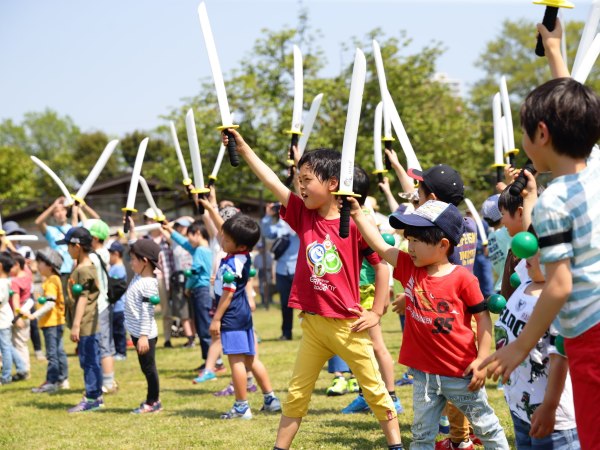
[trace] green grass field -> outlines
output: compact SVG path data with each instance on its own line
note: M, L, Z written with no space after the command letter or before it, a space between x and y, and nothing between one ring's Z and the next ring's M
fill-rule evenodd
M184 340L175 339L176 349L163 349L161 338L157 352L157 364L160 376L163 411L157 414L140 416L133 415L129 412L145 399L146 385L133 350L129 350L127 361L116 362L116 375L120 388L116 395L105 396L106 409L97 412L68 414L66 410L80 401L83 389L83 377L71 343L65 333L69 364L71 389L53 394L33 394L30 390L44 380L46 363L32 360L31 379L0 387L0 407L2 422L0 429L0 449L112 448L152 448L267 449L273 446L280 415L257 412L262 403L262 394L254 393L248 397L255 417L248 421L223 421L218 416L231 407L233 399L216 397L211 394L229 383L229 372L216 380L193 386L194 368L200 364L200 348L181 349ZM312 399L309 414L304 420L293 445L294 449L359 449L386 448L385 439L373 415L343 415L338 412L354 398L351 394L338 397L326 397L325 391L331 379L325 368L318 381ZM280 334L280 312L276 305L267 311L259 308L254 315L255 327L261 338L260 355L268 370L276 393L284 399L299 340L300 328L296 318L294 341L277 341ZM512 424L502 393L490 382L487 387L489 398L506 431L510 447L514 448ZM399 417L404 445L407 449L411 439L410 426L412 422L412 387L404 386L396 389L406 412ZM397 316L389 312L383 319L384 337L393 357L397 357L402 338ZM396 365L396 379L404 373L405 367Z

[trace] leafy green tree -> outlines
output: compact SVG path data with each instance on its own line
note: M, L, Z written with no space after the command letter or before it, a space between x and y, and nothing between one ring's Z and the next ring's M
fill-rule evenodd
M35 184L32 183L31 174L34 169L34 165L26 153L20 148L16 146L0 146L0 191L2 194L0 203L2 215L5 215L26 206L30 203L31 199L36 198L37 194Z

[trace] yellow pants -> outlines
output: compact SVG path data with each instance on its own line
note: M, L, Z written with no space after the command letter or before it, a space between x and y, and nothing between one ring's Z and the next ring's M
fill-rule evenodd
M355 320L351 319L334 319L306 313L301 313L301 325L303 332L289 388L287 399L282 406L284 416L298 418L307 415L309 402L317 379L325 362L334 355L340 356L349 366L356 378L363 391L364 398L378 420L391 420L395 418L396 414L393 402L383 382L374 353L372 343L367 331L357 333L350 331L350 324Z

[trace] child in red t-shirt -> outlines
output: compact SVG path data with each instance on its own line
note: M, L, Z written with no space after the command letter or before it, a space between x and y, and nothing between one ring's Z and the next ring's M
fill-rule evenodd
M485 372L476 368L489 353L492 337L492 322L475 276L463 267L450 264L448 257L459 242L463 233L463 218L454 205L434 200L427 201L412 214L391 214L390 226L403 230L409 244L407 254L385 242L376 228L366 218L355 199L350 199L353 219L368 245L395 268L393 276L403 284L406 295L406 320L399 362L409 367L414 378L413 401L414 414L412 449L433 449L440 416L448 399L467 417L486 448L508 449L505 434L494 412L488 403L484 388ZM473 316L477 323L477 343L473 338L471 322Z
M379 322L385 306L377 300L370 311L360 308L359 273L362 260L361 251L369 248L354 224L350 224L349 238L343 239L338 236L340 217L337 198L333 193L339 190L340 152L322 149L304 153L298 164L300 196L292 193L279 179L272 169L263 162L235 130L229 130L235 138L238 151L252 170L282 205L280 215L300 237L300 245L295 275L288 303L289 307L301 310L303 335L298 352L287 399L282 406L283 412L279 426L275 449L289 448L304 416L307 414L309 401L316 381L325 362L336 353L347 362L363 389L365 399L379 421L387 440L388 448L394 450L402 448L395 408L379 372L368 330ZM365 257L374 265L381 260L374 252ZM223 141L226 146L229 139L223 134Z

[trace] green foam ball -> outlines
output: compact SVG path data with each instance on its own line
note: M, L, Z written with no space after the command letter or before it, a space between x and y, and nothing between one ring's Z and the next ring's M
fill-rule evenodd
M250 267L249 272L249 277L253 277L255 276L257 272L255 268L254 267Z
M230 271L226 271L223 275L223 281L226 283L232 283L235 279L235 275L234 273Z
M40 296L37 301L40 305L44 305L47 301L47 298L43 296Z
M382 233L382 237L385 242L389 245L394 246L395 244L395 239L393 235L389 233Z
M487 301L488 309L490 312L498 314L502 312L506 305L506 301L505 297L499 294L494 294L489 296Z
M521 280L519 276L515 271L510 277L509 282L511 286L511 287L516 288L521 285Z
M191 277L192 275L192 271L191 269L187 269L183 271L184 276L187 278Z
M539 248L538 241L536 237L531 233L525 231L516 234L512 240L511 247L513 254L519 258L525 259L535 255Z
M149 298L149 302L153 305L158 305L160 302L160 297L158 295L154 295Z
M71 288L72 293L76 296L80 295L83 291L83 287L82 285L77 283L78 284L74 284Z

